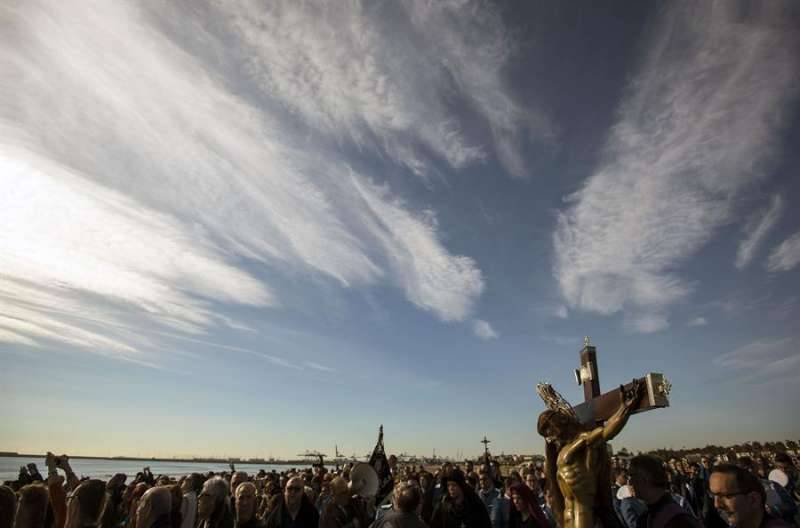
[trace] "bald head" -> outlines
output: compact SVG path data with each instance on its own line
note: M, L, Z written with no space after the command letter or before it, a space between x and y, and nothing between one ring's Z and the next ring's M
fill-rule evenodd
M299 508L304 492L305 482L301 477L295 476L288 480L284 493L285 502L289 508L294 509Z

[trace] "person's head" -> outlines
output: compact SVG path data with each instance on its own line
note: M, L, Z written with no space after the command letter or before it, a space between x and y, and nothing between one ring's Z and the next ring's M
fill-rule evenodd
M511 471L506 479L506 487L509 488L515 484L524 482L523 481L518 471L515 470Z
M236 487L235 498L235 508L237 521L241 524L245 523L251 520L256 513L257 499L257 493L256 486L251 482L243 482Z
M631 459L629 469L629 482L633 490L634 495L648 504L652 504L658 501L666 492L669 486L668 477L662 461L657 457L650 455L639 455Z
M754 474L741 467L731 464L724 464L713 467L709 482L709 491L714 500L714 504L721 516L729 525L741 528L754 528L760 525L764 513L766 498L766 493L762 484Z
M434 479L433 480L433 475L426 471L421 473L419 478L420 486L422 490L426 491L432 488Z
M202 489L205 478L201 474L197 473L193 473L186 477L181 484L183 494L184 493L194 492L199 494Z
M393 491L393 506L396 512L397 511L408 513L415 512L421 501L421 494L420 489L416 486L407 482L400 482L395 487Z
M241 471L237 471L231 476L230 485L231 493L235 495L236 490L239 485L244 482L248 481L248 476L246 472Z
M776 454L774 459L776 468L784 472L787 476L792 477L797 473L797 469L793 463L791 458L786 452L780 452Z
M304 482L302 478L296 476L288 479L284 492L284 498L287 506L291 508L299 508L304 494Z
M170 514L172 507L172 494L169 488L165 486L157 486L147 490L141 498L138 504L136 515L136 528L150 528L160 517Z
M614 480L615 484L619 486L625 486L628 482L628 471L624 468L619 466L613 469Z
M129 500L127 504L128 512L133 523L135 524L135 519L138 502L149 487L146 483L140 482L130 488Z
M453 469L450 473L447 483L447 489L449 498L456 503L460 503L463 502L465 496L467 484L463 473L457 469Z
M15 528L44 528L49 501L47 488L42 484L29 484L22 487L19 491L19 503L16 513Z
M557 443L567 441L574 437L581 429L580 424L573 418L565 414L551 410L546 410L540 414L537 423L537 432L549 443Z
M106 498L106 486L103 481L96 479L91 479L83 482L75 489L69 501L68 506L66 524L67 528L75 528L86 525L97 525L104 506Z
M539 483L535 473L533 471L529 471L525 476L525 483L532 491L537 492L539 491Z
M516 483L509 487L509 495L511 498L511 502L516 510L529 516L532 512L532 505L537 502L537 500L532 490L525 483Z
M4 485L0 487L0 528L10 528L13 526L16 509L16 495L10 487Z
M331 481L330 486L332 498L337 505L343 507L349 503L350 499L350 490L347 481L341 477L336 477Z
M218 514L224 509L229 496L229 491L228 484L223 477L213 477L205 481L198 497L197 510L197 515L200 520L208 520Z
M481 490L488 492L494 487L494 483L491 476L488 472L482 472L479 477L479 485Z
M552 511L555 505L554 501L553 492L552 490L549 486L545 488L544 495L545 503Z

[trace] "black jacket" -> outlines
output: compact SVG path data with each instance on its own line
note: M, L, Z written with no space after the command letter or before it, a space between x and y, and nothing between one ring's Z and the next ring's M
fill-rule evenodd
M292 521L287 509L285 499L281 498L280 502L267 518L265 524L265 528L318 528L319 524L319 514L316 509L307 497L303 494L301 505L296 518Z
M449 497L445 497L437 506L429 524L431 528L492 528L491 522L487 509L479 497L474 493L465 493L464 501L460 507L456 505Z

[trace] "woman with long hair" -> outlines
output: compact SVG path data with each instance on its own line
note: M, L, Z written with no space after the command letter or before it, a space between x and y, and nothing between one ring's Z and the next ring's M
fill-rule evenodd
M509 528L550 528L550 525L540 506L535 493L526 484L520 483L511 484L510 490L511 502L516 514L510 517Z

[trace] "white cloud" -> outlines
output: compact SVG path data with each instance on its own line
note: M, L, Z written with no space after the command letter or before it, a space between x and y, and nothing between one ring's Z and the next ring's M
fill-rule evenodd
M5 328L0 328L0 342L12 344L19 344L34 347L40 346L32 339L26 336L9 330Z
M789 237L773 249L769 256L767 263L768 270L772 272L783 271L788 271L800 264L800 231Z
M336 369L314 362L305 362L306 366L315 370L331 373L336 371Z
M777 222L783 211L783 201L780 195L774 195L768 208L754 215L748 222L745 227L745 237L740 243L737 252L735 264L737 268L742 269L748 265L766 236Z
M552 135L546 119L540 113L526 109L511 97L500 74L516 49L495 6L483 1L431 2L415 0L388 3L346 2L252 2L244 0L223 2L217 16L231 24L240 60L244 61L249 78L257 85L264 97L278 102L327 135L354 141L357 145L384 150L393 158L419 173L426 173L426 149L456 169L487 158L482 139L470 133L450 109L453 99L462 98L488 122L495 154L513 176L526 176L524 156L526 129L532 129L536 138L545 139Z
M645 334L659 332L669 327L669 319L664 313L643 311L636 313L626 313L624 323L625 327L628 331Z
M687 325L690 327L694 327L707 326L708 324L708 320L704 317L698 316L688 321Z
M567 319L569 314L568 313L568 308L564 305L561 305L557 306L554 312L555 317L562 319Z
M732 218L734 196L749 184L765 176L764 166L774 155L781 112L800 86L796 78L798 55L793 44L797 34L783 23L781 14L765 8L747 19L735 13L733 3L711 2L701 4L673 3L663 12L641 68L621 106L618 120L610 133L601 164L581 189L570 197L570 206L560 214L554 237L555 255L554 272L568 306L607 315L624 310L628 328L649 331L667 327L667 307L685 298L693 287L675 271L713 236L716 230Z
M221 42L202 32L196 57L160 31L140 5L121 2L89 4L33 1L4 8L16 31L0 31L0 61L8 70L0 87L0 183L0 268L9 290L23 288L25 295L12 297L11 319L1 325L5 341L53 339L129 360L152 361L149 350L158 348L141 337L142 325L164 325L197 335L216 325L247 328L223 314L226 304L242 304L259 308L280 306L279 278L325 278L348 288L386 283L398 286L412 303L446 321L466 321L484 287L480 270L471 258L451 254L442 244L433 213L414 211L383 188L350 170L328 143L315 141L286 121L282 109L248 103L231 90L227 71L208 71L206 57L226 52ZM386 85L396 99L414 101L420 93L392 82L368 64L376 58L348 59L366 69L318 92L324 107L296 108L321 128L327 118L331 131L368 118L352 113L369 100L351 100L339 88L356 94L373 89L346 84L355 81ZM440 151L458 167L476 158L441 111L430 124L430 137L443 142ZM288 86L275 87L277 96L303 100L303 78L303 74L272 72ZM289 44L281 51L249 50L255 67L294 49ZM378 119L375 130L391 125L391 112ZM97 314L102 324L71 316L80 313ZM410 135L416 128L407 123L404 131ZM260 272L269 270L269 283ZM289 68L285 61L274 67Z
M363 213L362 222L367 229L368 234L375 238L383 249L390 268L397 283L406 293L407 298L421 309L433 312L446 321L462 321L472 312L475 299L481 295L484 287L481 271L470 257L449 255L436 238L436 219L431 213L424 217L414 216L405 209L399 201L390 199L385 189L379 188L366 182L353 181L366 208Z
M800 355L796 354L797 346L797 340L793 338L765 338L745 345L715 358L714 363L719 366L738 370L746 371L748 379L764 378L789 375L800 368Z
M477 337L486 340L492 339L496 339L498 335L487 321L479 319L473 320L473 331Z

